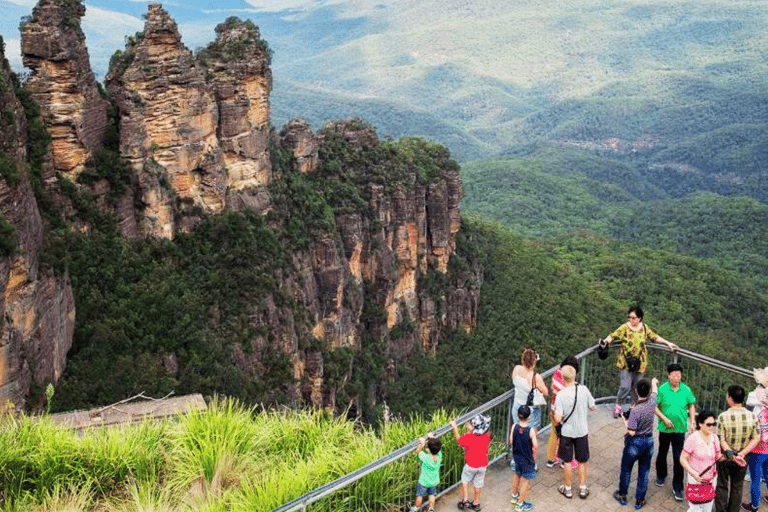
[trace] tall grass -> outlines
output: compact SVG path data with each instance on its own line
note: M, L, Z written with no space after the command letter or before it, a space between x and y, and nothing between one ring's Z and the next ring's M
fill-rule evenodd
M0 420L0 512L61 510L66 511L133 512L238 511L270 510L318 486L334 480L406 444L449 421L455 415L439 410L430 418L418 416L408 421L395 421L377 430L319 411L255 411L233 400L214 399L207 410L167 421L89 430L81 434L42 418L36 421L27 417ZM418 474L417 458L409 456L400 463L368 475L356 484L328 499L327 510L334 510L342 502L348 508L375 510L387 509L412 494ZM452 465L461 464L461 450L446 437L444 452Z

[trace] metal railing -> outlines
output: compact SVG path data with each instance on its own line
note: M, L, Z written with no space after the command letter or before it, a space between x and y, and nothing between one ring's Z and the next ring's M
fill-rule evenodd
M409 510L409 504L413 502L419 469L416 457L410 456L418 443L414 441L365 466L334 481L321 486L273 510L273 512L312 511L366 511L389 512ZM726 409L725 397L727 386L738 383L748 391L755 386L752 371L706 356L683 349L672 352L664 345L648 343L649 359L646 375L666 382L666 366L675 361L683 366L683 381L691 387L697 399L697 410L708 409L718 413ZM602 361L595 355L597 344L576 355L580 362L579 381L590 389L597 402L604 403L615 400L618 383L618 373L614 356ZM509 413L515 390L511 389L456 419L459 426L478 414L490 415L492 441L489 453L489 463L494 463L507 456L506 440L511 427ZM438 497L458 486L464 461L463 452L455 443L444 442L440 484L438 488ZM549 412L545 409L542 413L542 432L549 429ZM439 437L452 432L449 424L435 430L434 434ZM543 378L551 377L557 366L540 373Z

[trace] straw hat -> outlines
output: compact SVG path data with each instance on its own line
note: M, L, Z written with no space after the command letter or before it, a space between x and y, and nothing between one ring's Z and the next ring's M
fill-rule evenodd
M757 368L753 370L754 377L756 382L766 388L768 388L768 367L761 369Z

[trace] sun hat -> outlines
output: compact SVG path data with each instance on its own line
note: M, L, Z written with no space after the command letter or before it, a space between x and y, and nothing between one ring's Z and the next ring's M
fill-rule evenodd
M768 367L762 369L758 368L754 369L753 372L756 383L761 385L764 387L768 388Z
M479 435L483 434L489 430L491 420L490 416L480 414L473 417L470 421L472 429L473 434Z

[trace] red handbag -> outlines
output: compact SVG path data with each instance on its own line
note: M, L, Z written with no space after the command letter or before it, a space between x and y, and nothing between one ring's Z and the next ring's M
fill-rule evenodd
M685 497L688 502L694 504L701 504L708 503L714 500L715 496L715 489L711 482L693 483L688 483L685 487ZM699 474L699 478L702 476L715 465L713 464Z
M714 500L715 496L715 488L710 482L704 483L686 484L685 489L685 497L688 502L694 504L701 504L708 503Z

